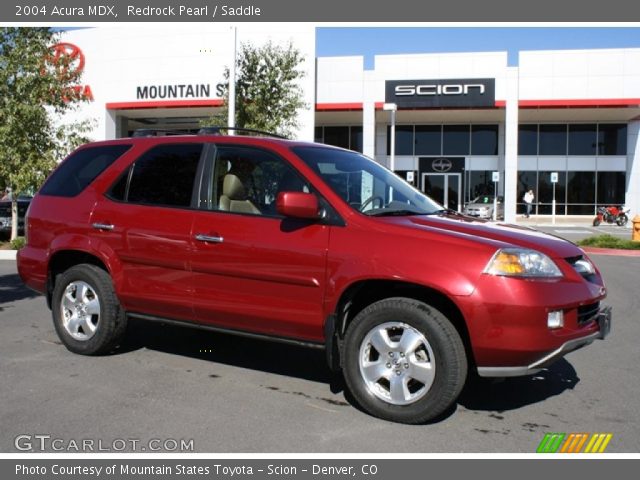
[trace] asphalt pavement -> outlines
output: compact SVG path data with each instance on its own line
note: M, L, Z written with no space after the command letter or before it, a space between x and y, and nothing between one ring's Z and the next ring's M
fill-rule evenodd
M546 432L604 432L614 434L606 452L640 452L640 381L640 351L638 347L640 311L640 259L594 255L593 259L603 273L609 289L608 303L614 306L614 319L611 337L571 354L538 375L497 381L481 381L464 390L456 406L435 423L417 426L398 425L373 418L354 407L339 376L332 375L325 366L323 352L176 327L131 321L127 342L116 354L100 357L82 357L68 352L57 339L44 298L23 287L13 261L0 261L0 452L17 452L19 447L68 449L76 443L90 441L118 451L127 440L125 450L145 451L151 440L171 451L174 444L166 440L190 440L194 452L348 452L426 453L437 452L534 452Z

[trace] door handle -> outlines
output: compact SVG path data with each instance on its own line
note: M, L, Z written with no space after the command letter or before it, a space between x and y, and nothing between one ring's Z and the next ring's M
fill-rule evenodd
M195 239L202 242L221 243L224 241L223 237L221 236L211 235L199 234L195 234Z
M113 224L99 223L93 223L92 226L95 229L99 230L103 230L110 231L114 229L114 225Z

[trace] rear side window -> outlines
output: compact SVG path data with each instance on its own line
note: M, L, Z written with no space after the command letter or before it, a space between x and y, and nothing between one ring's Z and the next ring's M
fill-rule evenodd
M74 197L81 192L108 167L127 151L132 145L122 144L118 145L103 146L84 148L73 153L65 160L59 166L48 179L40 190L40 194L65 197Z
M191 205L192 195L201 154L203 149L203 144L184 143L186 144L162 145L153 148L141 156L132 166L132 170L129 175L128 186L123 185L126 181L127 174L113 187L111 194L112 198L121 199L131 203L165 206L186 207Z

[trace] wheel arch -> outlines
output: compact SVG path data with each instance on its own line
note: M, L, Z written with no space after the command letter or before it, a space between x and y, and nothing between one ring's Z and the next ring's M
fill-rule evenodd
M110 274L106 264L98 256L86 251L69 249L56 251L51 257L48 263L47 280L47 287L46 298L48 307L51 308L52 296L57 276L72 267L79 264L89 264L94 265L99 268Z
M372 303L391 297L406 297L426 303L439 310L449 319L456 329L465 347L467 358L470 363L475 363L468 328L465 319L460 309L452 299L441 291L415 283L393 280L369 279L355 282L345 289L341 295L336 305L335 311L330 315L325 324L325 337L327 357L330 367L334 370L338 370L342 367L343 349L345 334L351 322L359 312Z

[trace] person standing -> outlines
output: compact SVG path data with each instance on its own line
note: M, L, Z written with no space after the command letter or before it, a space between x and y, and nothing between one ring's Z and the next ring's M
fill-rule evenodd
M532 206L534 199L534 194L532 189L529 189L524 195L523 200L525 204L526 209L525 218L529 218L532 210Z

